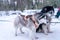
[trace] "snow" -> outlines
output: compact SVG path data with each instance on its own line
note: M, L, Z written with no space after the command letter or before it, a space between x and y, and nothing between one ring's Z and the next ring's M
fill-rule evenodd
M20 36L15 36L14 32L15 32L13 24L14 19L16 16L17 15L13 16L6 16L0 17L0 40L26 40L24 39L28 40L25 36L19 35ZM2 22L2 20L3 20L3 21Z
M12 15L8 16L0 16L0 40L29 40L28 36L26 35L20 34L18 31L18 36L15 36L14 31L15 33L14 25L13 27L14 18L18 15ZM51 23L50 27L51 25L51 31L53 31L53 33L48 33L48 35L46 35L42 33L37 33L36 36L40 38L36 40L60 40L60 23L58 23L54 24L56 23ZM54 19L53 17L52 22L54 22L58 21L59 22L60 20L59 20L55 18Z

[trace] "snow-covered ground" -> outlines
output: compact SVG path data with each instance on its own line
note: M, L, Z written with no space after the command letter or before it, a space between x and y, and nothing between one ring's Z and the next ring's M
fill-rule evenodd
M23 35L19 33L18 34L20 35L16 36L15 37L14 31L15 33L15 30L13 25L14 19L16 16L17 15L11 15L9 16L0 16L0 40L29 40L29 39L27 35ZM53 31L53 33L49 33L48 35L44 35L43 33L37 33L36 36L40 38L36 40L60 40L60 23L52 23L51 26L51 31ZM57 22L55 21L60 21L60 20L59 20L55 18L53 18L52 21Z

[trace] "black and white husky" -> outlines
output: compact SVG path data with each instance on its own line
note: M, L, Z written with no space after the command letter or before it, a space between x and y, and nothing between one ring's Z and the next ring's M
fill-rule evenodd
M36 20L39 19L40 22L39 21L39 26L36 30L37 33L40 29L44 31L44 32L46 35L49 31L50 33L50 28L51 20L51 16L55 15L54 14L54 10L53 6L46 6L42 8L41 12L37 13L38 17ZM40 23L41 21L42 23ZM38 22L38 21L37 20L37 22ZM42 21L43 21L44 22L42 22Z

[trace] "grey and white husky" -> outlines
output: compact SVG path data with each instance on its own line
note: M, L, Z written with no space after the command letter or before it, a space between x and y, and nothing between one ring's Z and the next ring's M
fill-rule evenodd
M35 40L36 28L35 29L34 24L32 20L31 21L31 17L29 18L28 16L26 21L24 18L26 16L22 15L20 15L16 17L14 21L15 33L16 37L17 35L17 31L19 27L21 33L28 33L31 40Z

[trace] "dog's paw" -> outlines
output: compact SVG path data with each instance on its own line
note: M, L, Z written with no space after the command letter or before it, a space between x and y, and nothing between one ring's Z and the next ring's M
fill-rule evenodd
M21 34L24 34L24 32L21 32Z
M14 35L17 36L17 34Z
M35 37L35 39L39 39L39 37Z
M48 33L45 33L45 35L48 35Z
M46 35L48 35L48 33L43 33Z
M52 31L48 31L48 33L54 33Z

